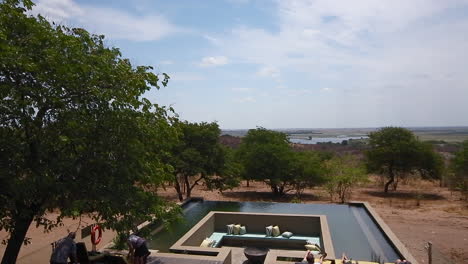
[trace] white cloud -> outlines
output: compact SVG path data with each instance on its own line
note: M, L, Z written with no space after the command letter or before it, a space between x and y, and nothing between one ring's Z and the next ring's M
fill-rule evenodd
M270 77L275 78L279 77L280 73L278 69L274 67L270 66L264 66L259 69L256 74L259 76L264 77Z
M252 97L252 96L249 96L245 97L234 99L234 102L241 103L252 103L256 102L255 98Z
M205 67L218 66L226 65L228 62L228 58L224 56L217 56L213 57L204 57L199 64L199 66Z
M115 39L124 39L136 41L151 41L160 39L176 33L188 32L174 25L164 17L158 14L146 14L136 15L120 10L112 8L106 8L90 5L78 4L71 0L39 0L33 10L35 14L39 13L51 20L69 25L73 27L84 27L93 33L102 34Z
M322 91L327 92L331 91L332 89L328 87L325 87L321 89Z
M461 14L459 10L468 9L468 0L417 0L411 1L403 0L385 1L363 0L359 1L323 0L299 0L283 1L277 0L277 26L274 30L247 26L236 27L223 37L217 36L224 44L219 48L219 52L233 59L262 67L256 72L257 76L281 78L285 86L315 84L334 88L329 90L337 94L332 98L344 114L350 108L355 115L372 113L379 116L368 122L384 122L381 120L392 120L396 123L419 124L431 119L434 124L457 123L449 120L461 120L460 110L468 111L468 104L458 103L461 97L468 98L468 76L465 71L468 67L468 39L465 33L468 26L468 16ZM418 105L419 111L414 110L414 105ZM299 94L297 90L289 95ZM427 114L420 115L421 110ZM346 96L339 95L346 92ZM431 120L424 123L431 124Z

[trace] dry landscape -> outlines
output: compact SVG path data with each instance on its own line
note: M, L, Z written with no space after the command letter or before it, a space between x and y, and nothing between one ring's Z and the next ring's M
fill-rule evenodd
M455 263L468 263L468 209L467 204L461 201L458 193L450 191L446 188L438 187L436 183L426 182L410 182L401 186L399 191L384 195L376 180L376 182L354 190L351 199L369 202L377 211L398 237L421 263L427 263L427 254L424 248L426 242L431 241L434 246L435 254L439 251ZM273 197L268 186L260 182L251 182L250 187L246 187L244 182L241 187L221 193L217 191L209 191L202 185L197 186L194 191L193 196L200 196L207 200L234 201L254 201L291 202L295 195L291 194L279 199ZM26 258L42 250L42 254L38 255L43 261L47 261L50 243L65 235L68 229L72 230L76 228L79 220L66 219L64 226L60 227L49 233L43 233L43 229L31 225L27 236L31 238L31 244L21 249L19 263L25 263ZM330 203L328 194L320 188L306 190L302 198L302 203ZM160 189L158 194L174 201L178 199L172 187L168 186L165 190ZM421 191L419 197L412 191L417 184ZM0 237L5 238L7 233L0 231ZM6 246L0 245L0 255ZM85 225L89 219L83 218L82 221ZM418 206L416 197L420 198L420 205ZM50 214L51 219L56 214Z
M397 236L405 245L420 263L427 263L427 253L424 247L428 241L432 242L435 250L440 252L455 263L463 264L468 263L468 205L461 201L458 193L452 193L446 188L439 188L436 183L418 181L409 183L401 186L399 191L384 195L380 186L372 185L359 188L353 191L352 200L367 201L372 205ZM295 196L289 195L281 199L274 199L267 184L256 182L247 187L245 185L223 193L207 191L203 186L198 186L193 195L202 197L207 200L290 202ZM326 203L330 202L328 194L320 188L305 191L302 199L302 203ZM169 188L159 194L172 200L176 199L175 192ZM417 206L416 194L411 191L417 183L420 187L420 205Z

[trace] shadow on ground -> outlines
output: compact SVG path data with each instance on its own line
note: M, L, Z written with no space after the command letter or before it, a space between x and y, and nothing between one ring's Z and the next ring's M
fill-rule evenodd
M387 193L379 191L365 191L364 193L368 194L368 195L377 197L386 198L394 198L407 200L410 199L431 200L441 200L445 199L445 197L441 195L432 193L425 193L409 192L399 191L391 192Z
M266 201L287 202L291 202L292 200L297 199L296 195L292 193L290 195L289 193L282 196L276 196L271 192L244 191L232 191L230 192L224 192L222 195L229 198L242 200L243 201L259 201L257 200ZM306 193L301 195L300 200L305 201L318 201L322 197L312 194Z

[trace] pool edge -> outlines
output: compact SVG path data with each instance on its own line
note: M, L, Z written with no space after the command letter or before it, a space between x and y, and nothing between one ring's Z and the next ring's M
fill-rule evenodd
M390 228L375 210L368 202L360 201L351 201L347 203L350 205L358 205L363 206L371 217L375 222L377 226L383 233L391 243L396 251L407 260L414 264L419 264L419 263L404 245L393 232Z

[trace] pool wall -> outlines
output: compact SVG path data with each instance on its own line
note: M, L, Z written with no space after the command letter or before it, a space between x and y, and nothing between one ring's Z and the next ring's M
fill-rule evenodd
M393 232L390 228L378 214L375 210L368 202L356 201L352 201L348 204L353 205L363 206L374 221L379 229L380 229L385 236L391 243L393 247L399 254L403 258L410 261L414 264L418 264L418 261L414 257L404 245Z

